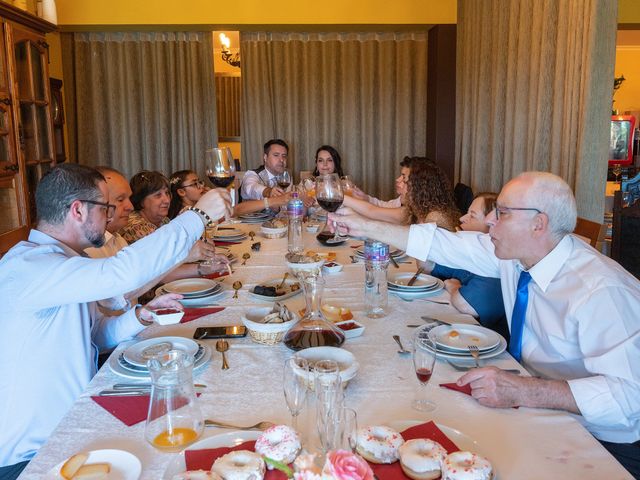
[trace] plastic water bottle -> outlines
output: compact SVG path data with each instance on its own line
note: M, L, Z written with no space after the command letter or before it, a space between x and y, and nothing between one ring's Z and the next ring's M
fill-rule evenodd
M387 277L387 272L389 260L389 246L384 243L367 239L364 247L365 269L365 307L367 316L371 318L378 318L386 316L388 304Z
M288 252L294 254L300 254L304 251L303 242L302 229L304 210L304 206L303 202L299 197L297 192L293 192L291 200L287 203L288 229Z

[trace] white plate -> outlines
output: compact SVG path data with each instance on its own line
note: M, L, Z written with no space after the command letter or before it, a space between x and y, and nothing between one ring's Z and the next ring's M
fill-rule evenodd
M190 296L208 293L219 287L219 284L213 280L205 278L187 278L170 282L164 285L163 288L166 292L181 294L185 296Z
M494 475L492 480L497 480L497 467L489 458L486 452L486 449L474 439L462 432L456 429L440 423L435 422L437 427L462 451L469 451L480 455L488 459L492 464ZM401 420L397 421L388 422L388 426L400 432L409 428L425 423L425 420Z
M241 235L243 236L223 237L215 237L213 238L214 242L224 242L235 243L239 243L243 241L249 237L246 235Z
M321 346L323 347L313 347L304 349L295 353L296 356L303 357L311 364L323 360L332 360L338 363L340 371L341 382L347 382L355 377L359 368L359 364L353 354L344 348Z
M271 214L263 212L253 212L255 213L250 213L239 215L239 218L251 218L249 219L258 218L263 218L267 217L272 216Z
M122 367L118 361L119 353L115 352L109 357L108 365L112 372L117 375L130 379L137 379L135 380L143 379L147 380L151 378L148 371L140 372L136 372L128 370ZM194 364L194 374L202 369L208 363L211 358L211 349L203 345L204 351L203 357Z
M118 357L118 365L125 370L136 373L142 373L147 374L149 369L145 366L138 366L128 363L124 358L122 352ZM203 357L206 352L204 346L200 346L198 352L194 355L194 359L195 365L199 365Z
M143 356L143 351L147 348L160 343L172 343L172 349L181 350L189 355L193 356L198 350L198 344L193 340L182 337L158 337L141 341L134 344L127 348L124 352L124 359L131 364L137 366L146 367L148 359Z
M264 301L271 302L275 302L283 300L294 296L302 292L302 286L299 282L294 279L287 279L283 288L287 292L284 295L272 297L270 296L261 295L254 293L252 288L247 293L252 297ZM270 280L260 283L260 285L265 286L275 286L279 285L282 281L282 277ZM296 283L301 287L297 290L293 291L290 290L290 286L295 283Z
M491 350L483 352L479 352L479 359L487 359L492 358L498 356L504 352L507 347L507 343L504 338L500 337L500 342L497 347ZM467 352L465 353L461 352L445 351L438 349L437 354L438 358L444 358L461 360L468 359L472 359L472 356ZM426 348L432 351L434 351L427 346Z
M178 301L187 300L202 299L202 298L211 296L219 293L222 288L222 285L218 283L215 288L212 289L201 294L197 294L185 295L183 293L183 299ZM173 293L165 290L164 287L160 287L160 288L156 290L156 295L160 295L169 293Z
M424 274L420 274L416 279L413 285L409 286L408 282L413 278L415 274L408 272L402 272L390 275L388 282L389 285L403 289L410 290L418 290L431 288L437 284L438 279L432 276Z
M438 279L438 283L437 287L430 290L413 292L411 291L400 291L396 290L388 289L389 293L391 293L399 297L407 299L411 299L422 298L439 294L444 288L444 282Z
M250 440L256 440L262 432L256 431L232 431L205 438L189 446L186 450L190 450L211 449L225 447L231 447L236 446ZM171 480L174 475L186 471L185 455L183 451L173 457L166 469L162 478L165 480Z
M441 325L431 330L431 334L435 340L439 349L442 348L457 352L468 352L468 346L473 345L477 346L480 352L487 351L495 348L500 342L500 335L494 331L478 325L460 324L455 324L451 325ZM454 337L449 336L454 331L460 335Z
M89 457L86 464L103 463L109 463L111 466L111 470L107 477L110 480L137 480L140 476L142 467L139 459L134 455L127 451L114 449L105 449L101 450L88 451ZM45 477L45 480L53 480L64 479L60 474L60 470L66 461L65 459L49 471Z
M184 298L178 301L185 307L193 306L206 305L210 305L214 302L221 296L227 292L227 290L221 288L207 295L189 298ZM161 287L158 287L155 292L156 296L168 293Z
M219 228L216 232L213 238L217 237L221 238L232 237L244 236L245 234L242 230L235 228L227 228L229 227L222 229Z
M397 249L394 249L396 250L390 251L390 256L397 260L398 258L403 257L405 256L405 252L401 250ZM359 247L361 248L356 249L355 254L356 255L363 258L364 256L364 247Z

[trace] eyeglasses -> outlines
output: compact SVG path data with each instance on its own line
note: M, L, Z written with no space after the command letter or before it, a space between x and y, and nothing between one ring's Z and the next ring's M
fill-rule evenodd
M100 202L92 200L87 200L79 199L77 200L84 203L88 203L94 205L101 206L106 213L108 219L112 218L115 212L116 207L115 205L104 202ZM68 205L67 208L68 208L72 205Z
M198 188L203 188L205 184L204 181L200 180L198 180L190 184L184 185L183 184L181 188L186 188L190 187L195 186Z
M508 207L496 206L495 213L497 221L501 219L500 218L503 214L508 213L511 211L534 211L538 213L538 214L545 213L540 210L536 208L528 208Z

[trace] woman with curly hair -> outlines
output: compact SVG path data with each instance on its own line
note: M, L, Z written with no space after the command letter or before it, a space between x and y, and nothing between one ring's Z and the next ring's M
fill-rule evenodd
M349 197L345 197L343 205L350 208L358 213L374 219L400 224L429 223L434 222L440 227L451 231L455 231L460 213L455 206L451 185L441 169L432 161L424 157L406 157L410 160L408 165L410 172L406 180L407 188L402 200L403 206L398 208L385 208L376 206L364 201Z

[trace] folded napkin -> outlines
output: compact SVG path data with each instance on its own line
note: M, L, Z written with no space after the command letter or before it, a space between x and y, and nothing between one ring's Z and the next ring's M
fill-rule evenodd
M92 396L91 398L99 405L128 426L134 425L147 419L149 407L150 395L123 395L121 396ZM200 396L199 392L196 396Z
M457 383L444 383L439 385L442 387L463 393L467 395L471 396L472 392L472 390L470 384L467 384L463 386L458 386ZM515 406L511 408L517 409L520 407L516 406Z
M450 453L460 450L437 426L432 420L428 422L411 427L401 432L402 436L405 440L409 440L419 438L425 438L430 439L439 443ZM377 464L369 463L377 477L382 480L404 480L409 478L403 472L399 462L391 464Z
M247 450L254 451L255 441L251 440L234 447L224 447L212 449L188 450L185 451L185 462L187 470L210 470L215 460L223 455L232 451L241 450ZM278 470L268 470L263 478L266 480L286 480L287 476L282 472Z
M197 319L201 317L219 312L225 309L223 307L213 307L209 308L184 308L184 315L179 323L186 323Z

